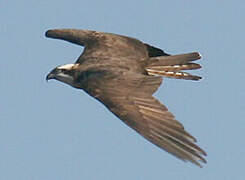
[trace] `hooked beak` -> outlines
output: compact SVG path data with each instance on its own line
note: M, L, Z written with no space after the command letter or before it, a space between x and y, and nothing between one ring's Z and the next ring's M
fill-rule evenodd
M46 76L46 81L47 81L54 78L54 75L50 73Z
M50 80L51 79L55 79L56 71L56 69L52 70L46 77L46 81Z

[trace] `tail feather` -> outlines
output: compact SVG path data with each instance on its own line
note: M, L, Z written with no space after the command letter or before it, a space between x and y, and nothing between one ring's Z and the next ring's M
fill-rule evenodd
M191 70L200 69L201 67L201 65L194 63L187 63L185 64L175 65L157 66L153 66L149 67L150 69L164 71L174 71L187 70Z
M184 72L178 71L179 72L169 71L158 71L150 69L146 69L149 75L153 75L153 76L157 75L164 76L170 78L180 79L193 80L200 80L201 78L201 77L194 75Z
M188 62L197 60L201 58L201 56L198 52L195 52L191 53L177 55L165 56L152 57L148 62L148 66L158 66L175 65L182 65L188 63Z
M183 70L192 70L201 68L200 64L195 63L191 63L190 61L194 61L200 59L201 57L199 53L195 52L193 53L184 54L169 56L162 56L150 58L147 65L146 70L147 71L149 75L153 75L158 76L156 75L164 76L170 78L180 79L193 80L197 80L201 79L201 77L184 72L180 71Z

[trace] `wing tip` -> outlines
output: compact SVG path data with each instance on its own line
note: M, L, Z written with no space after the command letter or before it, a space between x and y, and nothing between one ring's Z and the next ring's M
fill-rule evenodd
M80 30L72 29L68 29L64 28L66 29L52 29L48 30L45 32L45 36L49 38L59 38L63 37L67 35L76 34L73 32L82 31Z
M55 30L51 29L53 30L48 30L45 32L45 36L49 38L51 37L53 37L51 38L56 37L57 31L58 30Z
M53 30L47 30L45 33L46 38L47 37L51 37L53 33Z

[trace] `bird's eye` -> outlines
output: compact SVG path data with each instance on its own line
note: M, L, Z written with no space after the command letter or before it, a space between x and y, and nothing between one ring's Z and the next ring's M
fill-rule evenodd
M61 69L59 70L63 73L66 73L67 71L67 69Z

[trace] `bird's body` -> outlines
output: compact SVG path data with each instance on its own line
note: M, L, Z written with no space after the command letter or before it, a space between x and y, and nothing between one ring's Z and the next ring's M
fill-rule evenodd
M105 105L109 110L124 122L144 137L161 148L174 155L180 159L186 161L190 161L195 164L201 166L198 161L206 162L202 156L207 154L195 144L195 138L185 131L183 125L177 121L167 108L151 95L158 89L162 81L162 76L180 79L200 80L200 77L179 71L184 70L199 69L200 65L190 62L201 58L198 52L172 56L159 49L144 43L136 39L119 35L86 30L63 29L59 30L50 30L46 32L46 37L61 39L84 46L84 51L78 59L75 64L71 64L60 66L51 71L46 79L55 79L68 84L76 88L82 89Z

